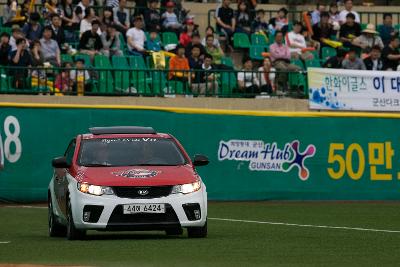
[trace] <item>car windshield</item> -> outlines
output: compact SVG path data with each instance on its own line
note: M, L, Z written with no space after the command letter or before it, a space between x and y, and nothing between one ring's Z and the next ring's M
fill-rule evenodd
M83 140L81 143L80 151L78 161L79 165L88 167L107 166L144 166L149 165L153 166L157 165L162 166L171 166L182 165L186 163L185 158L175 142L171 139L161 138L95 138L97 139Z

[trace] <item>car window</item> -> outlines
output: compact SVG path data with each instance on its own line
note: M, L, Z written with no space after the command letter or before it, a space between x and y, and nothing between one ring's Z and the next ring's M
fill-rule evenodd
M181 151L173 139L161 138L95 138L97 139L83 140L81 144L78 162L79 165L88 166L135 166L158 165L162 166L181 165L186 164L186 160Z
M70 143L66 151L65 151L64 155L67 161L67 163L71 164L73 159L75 149L76 145L76 142L74 138Z

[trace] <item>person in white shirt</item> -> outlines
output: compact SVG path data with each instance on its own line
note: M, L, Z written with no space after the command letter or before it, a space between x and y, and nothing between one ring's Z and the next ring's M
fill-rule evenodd
M270 58L266 57L263 62L263 65L258 68L259 74L258 72L260 84L260 90L262 93L266 93L271 94L276 91L275 90L275 85L274 87L275 81L276 69L272 67L272 63Z
M80 7L82 11L83 14L85 14L85 12L86 8L90 7L90 0L81 0L75 8L76 9L78 7Z
M300 57L305 60L308 59L312 59L312 54L308 52L303 52L303 48L307 48L307 44L304 35L302 35L302 31L303 25L299 22L295 22L293 26L293 31L289 32L286 39L287 44L289 47L292 58L298 58Z
M352 10L353 6L353 1L351 0L345 0L344 4L345 8L345 9L340 12L339 15L339 20L340 24L344 24L346 22L346 18L347 14L352 13L353 13L355 17L355 21L356 23L360 23L360 18L359 14L355 11Z
M146 55L146 52L144 44L145 44L146 38L144 31L142 30L143 26L143 22L141 17L137 16L134 20L134 27L128 30L127 35L126 33L127 39L127 43L129 50L129 52L133 55L142 55L142 56Z
M237 79L239 87L239 91L244 94L245 94L246 97L253 97L258 94L259 94L260 88L259 90L260 83L257 77L257 72L253 72L253 63L249 56L245 56L243 60L243 69L242 71L238 73Z
M82 34L86 32L87 31L92 29L92 21L96 19L97 19L95 12L95 10L91 7L89 7L85 9L84 13L85 15L83 20L81 21L80 26L80 36L81 38ZM101 32L100 27L97 32L100 36L101 34Z

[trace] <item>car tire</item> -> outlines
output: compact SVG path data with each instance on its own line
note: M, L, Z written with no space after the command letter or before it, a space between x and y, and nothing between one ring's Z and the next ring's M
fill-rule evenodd
M178 235L182 235L183 233L183 229L179 227L180 228L174 228L166 229L165 231L168 236Z
M68 201L67 206L67 239L70 240L80 240L84 239L86 235L86 231L84 230L80 230L76 228L73 220L71 204L70 201Z
M201 227L188 227L187 229L188 233L188 237L191 238L203 238L207 237L207 220L205 224L205 225Z
M62 225L57 222L56 217L53 211L53 206L51 196L49 196L48 203L48 228L49 236L52 237L65 237L66 233L66 227Z

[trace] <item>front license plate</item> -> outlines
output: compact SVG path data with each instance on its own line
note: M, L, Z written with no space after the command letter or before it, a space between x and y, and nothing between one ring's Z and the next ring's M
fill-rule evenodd
M144 213L165 213L165 204L126 204L128 205L123 205L123 213L125 214Z

